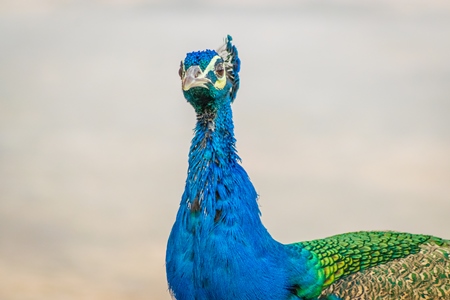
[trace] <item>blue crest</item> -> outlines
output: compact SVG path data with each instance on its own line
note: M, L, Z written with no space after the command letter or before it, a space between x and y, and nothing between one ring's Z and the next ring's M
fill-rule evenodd
M190 67L194 65L198 65L202 70L202 72L206 68L213 57L218 55L217 51L207 49L209 50L192 52L187 54L184 63L186 71Z

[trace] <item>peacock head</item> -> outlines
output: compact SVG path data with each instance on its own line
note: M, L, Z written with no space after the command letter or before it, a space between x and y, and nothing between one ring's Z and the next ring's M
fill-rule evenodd
M231 42L232 38L228 35L223 46L216 50L207 50L188 53L185 59L181 63L179 73L182 83L182 87L183 93L188 102L193 106L197 113L216 110L225 103L234 101L239 85L239 78L240 62L237 49Z

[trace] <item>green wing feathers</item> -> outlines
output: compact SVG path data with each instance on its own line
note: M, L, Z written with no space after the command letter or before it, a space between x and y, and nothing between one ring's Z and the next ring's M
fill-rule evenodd
M431 238L430 236L407 234L408 233L386 232L356 232L338 235L323 239L306 242L302 243L306 249L317 255L321 262L322 267L325 273L326 280L324 285L328 286L342 277L395 259L404 257L408 255L418 253L422 244Z
M450 299L450 241L437 238L432 236L393 232L357 232L333 236L329 238L299 243L319 259L320 265L319 273L323 272L325 279L321 296L335 295L342 299Z

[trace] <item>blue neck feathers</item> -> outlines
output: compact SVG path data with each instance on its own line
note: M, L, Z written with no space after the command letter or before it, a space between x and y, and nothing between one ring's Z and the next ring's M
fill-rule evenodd
M208 232L221 223L230 225L244 222L259 223L259 211L256 200L257 194L247 175L239 163L240 159L236 152L233 121L230 103L225 103L213 111L205 111L197 115L197 124L189 155L189 167L185 190L182 201L187 204L191 217L199 217L202 229Z
M287 267L288 254L280 243L273 240L261 222L259 209L257 203L257 194L247 174L239 163L240 160L236 152L231 109L229 101L213 110L198 113L196 128L189 155L189 168L185 189L175 223L168 242L166 268L171 291L178 300L189 299L287 299L292 295L289 289L290 283L287 279L291 270Z

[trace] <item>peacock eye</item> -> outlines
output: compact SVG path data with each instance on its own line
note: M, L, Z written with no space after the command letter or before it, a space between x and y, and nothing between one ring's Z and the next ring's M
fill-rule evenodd
M183 61L182 63L181 61L180 66L178 73L181 79L182 79L184 74L183 65Z
M219 76L219 78L223 77L224 73L224 68L222 63L218 64L215 67L215 72L218 78Z

